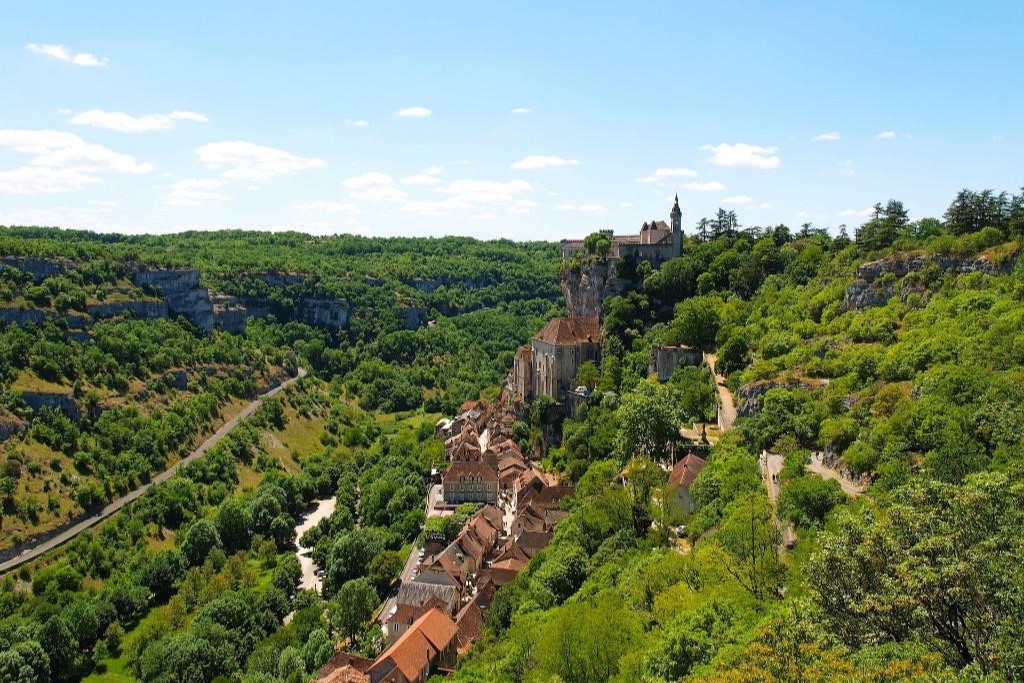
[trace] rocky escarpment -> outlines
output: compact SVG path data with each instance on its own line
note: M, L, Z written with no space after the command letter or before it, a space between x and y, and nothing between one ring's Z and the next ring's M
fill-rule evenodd
M61 312L49 309L23 308L0 308L0 322L16 325L22 327L32 324L41 325L47 320L65 320L69 328L82 329L91 326L92 318L84 314L70 311L66 312Z
M560 282L565 299L569 315L573 317L600 316L604 299L612 295L620 294L629 288L629 283L616 276L614 263L607 260L584 263L578 269L568 268L563 270Z
M88 312L95 318L103 318L127 315L142 319L159 319L168 317L168 305L164 300L155 299L146 299L104 302L87 306Z
M72 419L78 420L80 416L77 404L70 393L55 391L23 391L17 392L28 406L36 412L45 406L59 409Z
M844 311L884 305L894 296L899 296L902 302L913 292L925 293L927 282L917 278L906 278L912 274L926 274L929 269L956 275L979 272L991 275L1007 274L1013 270L1017 256L998 261L986 256L969 257L912 255L898 255L893 257L865 263L857 267L854 280L846 290L843 303Z
M0 258L0 264L16 268L31 275L37 284L43 280L60 274L72 268L73 264L70 260L57 258L44 258L8 255Z
M200 275L198 271L193 269L163 269L141 268L133 274L133 281L137 286L148 288L162 296L171 314L184 316L197 326L208 331L213 329L215 317L209 290L199 286Z
M333 329L341 329L346 327L348 323L348 304L344 299L330 298L304 298L299 305L299 319L311 325L327 327Z

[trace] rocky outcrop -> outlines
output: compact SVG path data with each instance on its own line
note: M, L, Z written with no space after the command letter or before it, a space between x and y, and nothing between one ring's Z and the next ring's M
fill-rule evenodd
M765 381L763 382L756 382L740 386L736 394L736 398L737 416L749 418L758 414L761 409L761 398L771 389L784 386L783 384Z
M75 420L79 418L80 414L76 403L70 393L51 391L23 391L18 392L28 406L35 411L37 411L44 407L50 407L57 408L64 412L67 416Z
M137 300L104 302L88 306L89 313L95 318L105 318L123 315L129 315L141 319L159 319L168 317L168 306L165 301L158 299L141 299Z
M193 269L160 269L142 268L135 272L133 279L136 285L150 288L162 296L171 314L184 316L197 326L207 331L212 330L216 319L209 291L199 286L200 273Z
M220 294L212 297L213 305L213 320L216 327L232 333L241 333L245 331L249 314L248 309L234 296Z
M2 256L0 260L0 264L16 268L32 275L35 282L38 283L45 279L58 275L72 268L72 262L66 259L29 257L25 256Z
M560 282L570 317L601 316L604 299L612 295L620 294L629 288L629 283L616 276L614 263L607 261L593 261L582 265L578 270L568 268L563 271Z
M307 276L299 273L283 272L268 272L255 275L255 279L259 280L271 288L288 286L305 282Z
M27 425L22 419L4 408L0 408L0 442L3 442L15 435L24 431Z
M346 300L333 298L310 298L303 299L299 305L299 319L311 325L326 327L332 329L341 329L346 327L348 322L348 304Z
M49 309L23 308L0 308L0 322L17 325L23 327L31 324L40 325L47 320L65 320L69 328L82 329L91 326L92 320L90 316L84 314L71 311L63 313Z
M854 280L846 290L843 303L844 310L854 310L885 305L894 296L898 295L903 302L914 292L923 293L927 291L926 283L906 280L908 275L921 272L933 267L942 272L956 275L979 272L991 275L1007 274L1013 270L1017 256L998 262L984 255L973 257L959 257L944 255L929 256L923 255L898 255L893 257L865 263L857 267Z
M410 307L399 310L402 316L405 329L410 330L416 329L426 324L428 316L426 310L422 308Z

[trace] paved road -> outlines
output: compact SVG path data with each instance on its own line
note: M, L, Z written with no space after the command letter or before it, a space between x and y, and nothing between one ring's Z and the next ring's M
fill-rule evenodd
M715 366L717 358L716 354L705 354L705 359L715 378L719 399L719 427L723 432L732 429L737 417L737 413L734 402L733 396L726 386L724 377L716 371Z
M130 502L140 497L152 486L169 480L179 468L201 457L238 425L241 421L254 413L259 407L264 399L274 396L306 374L305 369L299 367L297 376L268 391L249 404L237 415L229 420L187 456L154 477L147 483L112 502L94 515L82 520L53 537L33 547L27 549L15 557L0 564L0 574L4 573L33 560L45 553L67 542L83 532L114 514Z
M419 547L414 545L407 559L397 582L393 587L387 598L378 609L376 619L382 626L391 615L391 611L396 605L396 600L399 589L403 583L412 581L412 572L419 563ZM428 518L432 516L436 506L443 503L441 484L437 484L429 486L425 507L425 513Z
M812 455L809 463L805 466L806 470L819 476L824 479L832 479L836 481L840 484L842 490L848 495L855 498L861 495L865 492L865 487L846 478L838 471L824 464L821 452L815 452Z

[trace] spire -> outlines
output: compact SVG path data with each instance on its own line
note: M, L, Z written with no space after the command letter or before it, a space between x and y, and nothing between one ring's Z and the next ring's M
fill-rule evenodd
M675 216L676 215L681 215L681 210L679 206L678 194L676 192L674 204L672 208L671 215Z

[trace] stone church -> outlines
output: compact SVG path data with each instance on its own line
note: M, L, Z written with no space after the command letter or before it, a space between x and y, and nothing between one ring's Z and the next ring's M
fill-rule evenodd
M658 220L643 223L638 235L615 236L611 230L601 230L611 239L612 245L609 254L610 259L632 258L638 261L647 261L656 267L668 260L681 255L683 235L681 225L682 215L677 196L670 212L670 223ZM580 240L561 240L561 253L563 260L585 251L584 241Z
M575 388L574 383L581 365L588 361L600 362L602 331L598 317L552 318L534 338L530 347L522 347L516 354L508 381L512 394L523 401L530 402L537 396L546 395L553 397L558 403L564 404L569 393Z

